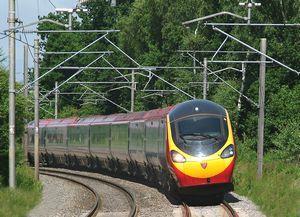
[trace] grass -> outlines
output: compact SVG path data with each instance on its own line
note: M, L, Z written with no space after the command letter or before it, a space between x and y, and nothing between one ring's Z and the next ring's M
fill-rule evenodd
M281 217L300 217L300 165L295 163L288 163L278 160L274 160L271 154L265 157L263 178L260 180L256 178L256 161L251 160L247 160L244 158L240 158L237 163L237 166L235 170L235 190L238 194L243 195L251 199L255 204L259 206L262 212L268 216Z
M42 187L40 183L35 181L33 178L33 173L31 169L27 167L23 166L19 166L17 169L17 183L18 187L14 190L7 188L0 188L0 217L21 217L26 216L31 209L38 203L41 197L41 191Z

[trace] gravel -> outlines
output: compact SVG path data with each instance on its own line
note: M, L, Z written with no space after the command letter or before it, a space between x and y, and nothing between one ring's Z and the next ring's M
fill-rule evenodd
M237 195L237 194L232 192L225 195L225 199L237 213L239 217L265 217L265 215L260 212L258 207L251 201L245 197ZM214 205L212 206L190 206L190 209L193 217L216 217L220 216L221 217L228 216L228 215L223 207L219 205ZM177 210L175 210L174 215L175 216L180 216Z
M252 201L247 198L243 196L241 196L233 192L227 195L226 194L225 200L232 206L234 210L238 213L239 217L265 217L265 215L260 211L258 206L253 203Z
M173 211L175 208L179 208L179 206L171 204L164 194L163 194L156 189L142 184L122 179L112 177L96 173L78 172L75 173L83 174L89 176L97 177L109 181L116 183L124 187L134 194L137 204L139 217L160 217L173 216ZM129 206L125 199L120 200L121 198L110 191L108 187L102 188L98 181L98 189L95 186L95 190L97 190L102 189L104 194L99 193L102 200L102 204L104 209L97 216L128 216L128 212L123 212L129 210ZM117 205L121 207L125 207L127 209L118 209L116 212L111 209L105 209L105 206L110 206L112 205ZM107 199L106 195L112 197L108 200ZM107 205L105 201L109 201L111 201ZM67 169L62 171L68 171Z
M130 207L127 198L124 194L124 193L119 190L95 180L90 179L81 177L77 177L72 175L63 175L78 181L83 182L87 185L91 187L97 192L99 196L101 201L100 200L101 207L100 205L101 213L103 215L98 215L100 216L104 216L109 213L110 214L116 214L117 216L121 216L123 215L128 216ZM70 172L77 174L81 174L83 173L71 171Z
M28 217L37 217L60 216L64 216L68 217L77 216L83 216L89 211L94 200L93 194L81 186L72 182L57 178L49 176L41 175L40 179L43 184L43 194L42 198L41 203L37 206L29 213Z
M68 184L64 181L53 178L42 176L41 180L43 181L44 185L43 195L44 194L42 203L30 213L29 217L40 216L83 216L84 210L81 206L89 207L86 205L88 204L82 205L83 201L89 201L88 196L84 189L80 189L76 186ZM72 171L70 172L101 178L118 184L127 188L135 196L138 208L138 217L166 217L170 216L178 217L183 215L180 207L171 203L165 195L155 188L150 187L139 183L95 173ZM94 188L99 194L101 201L101 209L97 216L98 217L119 217L128 216L129 206L127 199L121 192L113 188L94 180L84 179L86 184ZM225 196L226 201L233 207L240 217L266 217L259 210L257 206L247 198L234 193L230 193ZM220 205L209 206L196 206L190 206L193 217L228 216ZM77 178L70 176L82 182L83 178ZM58 169L64 171L69 171L64 169Z

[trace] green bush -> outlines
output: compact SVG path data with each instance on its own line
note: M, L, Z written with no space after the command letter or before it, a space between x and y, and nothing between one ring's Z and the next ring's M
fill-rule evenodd
M25 166L18 166L16 171L17 177L17 188L13 190L6 188L0 188L0 216L25 217L30 210L37 204L41 197L42 185L38 182L34 180L33 171L29 168Z
M275 135L274 136L272 142L275 144L276 148L274 151L276 154L280 159L284 159L286 161L290 161L299 162L300 160L300 127L299 122L293 121L289 121L283 125L282 124L279 128L279 132Z
M0 185L4 186L7 185L8 179L8 107L9 109L8 102L8 75L7 71L0 67L0 103L1 101L0 108L0 176L2 177L0 180ZM27 102L21 94L18 94L16 98L16 137L17 149L20 149L21 139L23 134L24 128L24 120L28 115L26 111ZM19 161L20 157L17 156L17 163L23 163ZM21 156L20 151L17 155ZM20 87L17 85L17 89Z
M16 171L17 173L17 177L16 182L17 180L17 186L22 189L24 190L28 190L29 191L33 189L40 190L41 188L41 183L33 179L34 175L33 170L28 167L24 166L19 166Z
M289 162L278 157L278 153L267 153L264 155L263 174L263 179L257 179L257 160L255 148L257 143L256 139L249 138L245 136L243 141L237 140L238 150L238 158L234 174L234 184L236 193L243 195L251 199L254 203L258 205L263 212L268 216L297 217L300 213L300 168L299 161ZM284 137L284 141L288 141L288 139ZM295 132L291 130L291 135ZM295 141L293 137L290 141ZM293 128L293 125L288 125L292 128ZM279 135L283 135L282 131ZM288 156L292 156L290 152ZM283 153L281 150L279 153Z
M255 154L256 153L252 151L253 158L242 158L239 156L234 174L234 184L236 193L243 195L251 199L254 203L258 205L262 211L268 216L289 217L298 217L300 213L300 165L293 163L287 163L284 161L276 160L273 154L267 154L264 161L263 178L258 180L256 172L257 170L257 164Z

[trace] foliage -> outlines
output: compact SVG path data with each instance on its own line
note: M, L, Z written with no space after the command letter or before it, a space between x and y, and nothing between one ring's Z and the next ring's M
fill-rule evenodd
M275 146L275 150L274 151L280 159L285 159L283 160L289 161L300 162L300 126L298 121L291 121L285 123L285 124L280 126L278 131L274 136L272 142L273 142Z
M0 67L0 103L1 101L0 110L0 162L1 160L0 168L0 180L1 182L0 186L7 183L8 157L8 100L8 74L6 70ZM23 134L25 120L28 116L25 109L28 104L22 95L18 94L16 98L16 143L21 145L21 138ZM17 85L17 89L21 86Z
M269 160L264 161L264 174L263 179L256 179L256 162L252 159L248 160L240 159L237 164L234 175L235 191L239 194L247 196L255 203L259 205L261 210L268 216L284 216L295 217L299 215L300 199L299 194L300 196L300 170L299 164L286 163L282 161L274 160L274 156L269 154L265 158Z
M0 66L2 69L2 64L6 59L6 58L3 53L2 49L0 47Z
M119 34L109 34L108 38L116 43L124 51L141 65L146 66L156 65L167 66L189 66L193 64L190 57L175 52L180 49L197 50L216 50L224 39L223 35L203 25L192 24L188 30L181 24L184 21L222 11L229 11L242 15L246 15L246 10L238 5L238 1L196 0L134 0L125 0L118 2L118 7L110 7L109 2L102 0L97 1L89 1L86 5L88 13L79 13L78 17L74 19L74 29L121 29ZM300 107L299 102L300 93L299 78L294 72L290 72L281 67L275 66L267 68L266 81L266 110L265 133L265 152L277 152L277 157L289 160L298 161L298 143L293 141L298 140L296 127L300 119ZM221 29L255 47L259 47L260 38L267 37L268 47L268 54L293 68L297 68L300 57L299 28L251 27L232 27L228 26ZM238 139L242 141L257 137L257 130L258 108L243 97L240 111L237 107L239 94L227 85L213 85L209 86L208 98L219 103L228 109ZM89 94L80 98L74 94L60 99L60 117L79 115L106 114L124 112L109 102L101 100L94 100L102 97L91 98ZM279 1L271 0L266 4L253 10L252 22L271 23L300 22L299 8L300 4L298 0ZM42 34L43 48L48 51L76 51L96 38L97 34ZM153 72L197 98L202 98L202 86L192 84L191 82L203 80L199 69L195 75L192 70L180 69L166 69ZM181 102L190 98L184 94L168 92L154 95L139 91L135 98L135 110L137 111L163 107ZM128 109L130 108L130 91L128 86L119 89L120 85L110 84L93 87L98 93L104 93L106 97ZM126 66L131 67L136 65L104 40L90 47L87 51L111 50L115 53L104 57L115 66ZM248 64L246 68L246 79L243 94L247 96L254 101L258 103L258 65ZM115 71L106 71L86 70L75 78L79 81L125 81L114 77L121 76ZM152 78L136 75L137 89L141 91L148 82L146 89L161 89L174 90L171 86L154 76ZM53 88L55 81L63 81L77 71L72 70L54 71L42 83L42 87L49 90ZM240 90L241 73L232 70L218 74L234 88ZM218 54L215 59L224 60L257 60L259 56L251 54L247 55ZM93 60L96 56L92 54L77 57L66 63L67 66L76 65L85 66ZM58 56L44 56L42 60L42 66L53 66L67 57L59 54ZM222 49L227 50L247 50L243 46L229 39ZM61 88L60 92L84 92L86 89L78 85L66 85ZM211 19L212 22L237 22L238 20L229 16L223 16ZM48 14L48 17L67 23L67 15ZM39 29L54 29L61 28L52 24L40 24ZM196 53L195 57L201 61L205 57L209 56L204 53ZM211 70L218 70L225 66L208 64ZM104 60L99 60L94 66L109 66ZM221 82L216 76L210 75L208 80ZM256 143L253 139L250 149L256 150ZM129 70L124 70L123 74L130 74ZM239 68L239 65L231 64L232 67ZM291 157L289 152L297 154Z
M33 172L30 168L23 166L18 166L16 171L17 173L17 185L18 185L16 190L12 190L8 188L0 188L0 205L1 203L0 212L0 216L12 216L19 217L27 216L29 210L31 210L38 202L41 198L41 193L42 187L40 183L35 181L33 177Z

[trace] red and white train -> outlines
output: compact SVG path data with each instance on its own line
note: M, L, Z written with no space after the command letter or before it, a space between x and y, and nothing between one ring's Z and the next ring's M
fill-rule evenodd
M113 173L124 172L130 175L142 177L152 182L160 183L169 188L174 187L182 194L200 194L221 195L233 189L232 177L236 156L236 151L230 119L228 113L222 106L207 100L191 100L180 104L162 109L157 109L144 112L139 112L124 114L102 115L83 118L49 119L40 121L40 140L41 163L50 166L60 166L72 168L81 167L98 170L106 169ZM28 125L29 144L29 157L33 162L34 126L33 122Z

